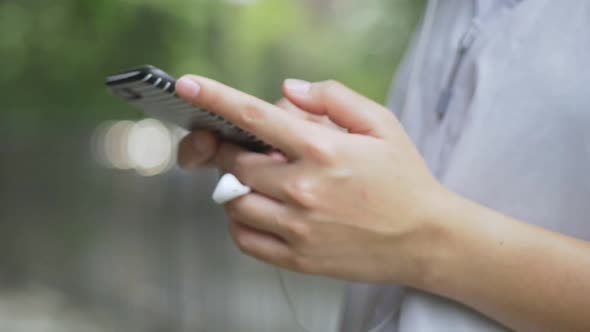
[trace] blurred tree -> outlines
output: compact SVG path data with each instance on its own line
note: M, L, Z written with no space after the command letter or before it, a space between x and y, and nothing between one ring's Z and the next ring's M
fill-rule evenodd
M210 76L267 99L279 98L281 80L287 76L314 79L339 78L373 98L382 100L392 72L419 12L422 1L403 0L389 1L383 0L347 1L330 15L318 21L304 2L288 0L263 0L247 3L212 0L104 0L61 0L41 1L0 1L0 57L4 65L0 80L3 97L2 128L23 130L72 122L94 122L99 119L139 116L105 93L101 80L108 73L147 63L158 65L176 74L194 72Z

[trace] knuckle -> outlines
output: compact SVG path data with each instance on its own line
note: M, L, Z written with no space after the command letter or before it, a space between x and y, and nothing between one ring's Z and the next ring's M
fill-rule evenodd
M241 253L246 254L250 253L249 252L248 245L249 245L245 237L244 236L240 236L238 235L236 239L236 245Z
M260 122L264 119L265 114L265 110L261 107L259 103L252 101L246 101L243 110L239 115L241 122L247 125L253 125Z
M310 235L310 231L309 226L305 223L297 221L293 222L288 225L287 230L292 238L296 239L301 242L304 242L308 240Z
M336 91L340 90L343 86L341 83L335 80L331 79L332 80L327 80L321 83L322 89L323 91L328 92Z
M309 230L307 225L296 218L291 217L284 214L276 214L271 222L273 223L272 228L283 234L287 237L294 240L302 241L308 238Z
M252 242L249 237L245 234L238 232L234 238L235 243L238 248L242 253L247 254L251 252L252 248Z
M319 96L321 100L325 102L330 100L334 98L336 96L341 93L341 91L345 88L343 84L337 81L333 80L328 80L320 83L319 88Z
M269 226L272 230L277 231L288 231L289 226L290 222L289 218L282 213L276 213L271 216L270 220L270 224Z
M239 221L246 220L252 217L253 212L255 212L255 206L253 206L251 201L252 197L251 195L246 195L239 197L230 201L225 204L226 213L227 213L230 220L235 220Z
M295 255L291 256L288 263L290 268L294 270L299 272L310 273L314 271L313 266L311 262L307 257L300 255Z
M240 217L240 213L237 207L236 208L235 200L227 203L225 208L228 219L232 221L238 221Z
M312 208L315 204L316 198L313 192L311 181L307 177L301 176L293 179L287 182L286 186L285 191L288 197L295 202L305 207Z
M204 106L209 109L214 110L218 109L224 102L224 98L222 94L216 93L216 89L202 89L199 93L197 98L200 100L200 104Z
M327 165L325 166L333 165L337 159L337 144L330 140L323 139L325 140L317 139L319 140L310 140L304 144L304 149L312 160L322 165Z

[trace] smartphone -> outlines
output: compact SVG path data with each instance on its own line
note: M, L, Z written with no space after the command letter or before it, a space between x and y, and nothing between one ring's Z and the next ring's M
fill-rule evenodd
M209 130L215 133L221 140L233 143L252 151L259 152L264 152L270 149L269 145L216 114L192 105L177 97L175 93L175 87L176 79L162 70L150 65L111 75L106 78L106 84L113 94L119 97L128 103L140 109L149 116L159 120L177 125L190 131L197 130Z

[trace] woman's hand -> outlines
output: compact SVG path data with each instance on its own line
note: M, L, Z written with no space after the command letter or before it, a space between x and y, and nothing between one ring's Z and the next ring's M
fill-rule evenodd
M309 83L296 80L287 80L284 85L285 96L295 105L309 113L326 117L347 131L338 130L303 118L300 113L282 112L275 106L206 78L186 75L177 84L178 95L183 99L220 115L279 149L286 157L281 158L250 152L233 145L213 142L212 137L197 132L180 146L180 159L184 165L193 166L211 161L225 172L233 173L245 184L253 188L254 192L226 204L226 210L231 222L230 231L241 251L264 261L293 270L353 280L414 283L422 272L421 262L437 229L428 216L446 194L431 175L420 156L391 112L336 82ZM203 143L207 151L199 153L188 147L190 142Z
M310 121L216 82L201 77L187 76L178 82L177 91L182 98L219 114L279 149L285 155L252 153L228 144L220 144L213 161L221 169L232 173L256 191L226 204L232 236L243 252L268 262L297 271L370 282L396 282L448 297L475 309L515 330L524 331L590 331L587 309L590 305L590 243L552 232L506 216L444 190L432 176L412 144L392 114L387 110L337 83L329 82L311 84L306 82L287 80L283 92L291 102L306 112L327 117L335 124L349 131L345 132Z
M282 111L277 107L208 79L188 75L177 82L178 95L186 100L217 113L279 149L283 154L266 155L249 152L229 144L220 144L212 162L223 170L234 174L255 191L226 204L232 236L243 252L273 264L297 271L360 281L399 283L451 298L475 309L515 330L524 331L590 331L587 309L590 305L590 243L548 231L503 215L445 190L431 175L414 147L392 114L384 108L334 82L313 83L289 80L284 85L285 96L295 105L306 112L327 117L336 125L345 128L348 132L307 120L300 114ZM181 158L194 158L193 153L181 149Z
M214 134L208 131L202 130L198 130L190 133L181 140L178 150L178 164L185 169L193 169L204 168L213 166L213 161L218 151L219 143ZM313 122L322 124L329 128L339 128L325 116L309 113L302 110L293 104L286 98L282 98L276 104L277 107L292 114L297 117ZM275 151L271 151L270 154L279 158L284 158L280 154Z

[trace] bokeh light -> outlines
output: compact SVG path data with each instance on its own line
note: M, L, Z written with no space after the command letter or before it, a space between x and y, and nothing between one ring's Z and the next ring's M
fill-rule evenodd
M101 165L110 168L122 170L132 169L144 176L152 176L166 172L174 165L176 157L176 146L179 140L186 134L186 130L178 127L170 127L155 119L146 119L136 122L126 120L120 121L109 121L102 124L97 127L92 141L95 158Z
M134 122L128 121L120 121L112 124L105 132L103 149L105 158L107 164L114 168L123 169L123 170L133 168L129 161L127 150L127 138Z
M173 146L170 131L162 123L157 120L151 119L145 119L135 124L131 129L127 138L127 151L129 159L134 168L142 175L156 175L166 170L170 166Z

